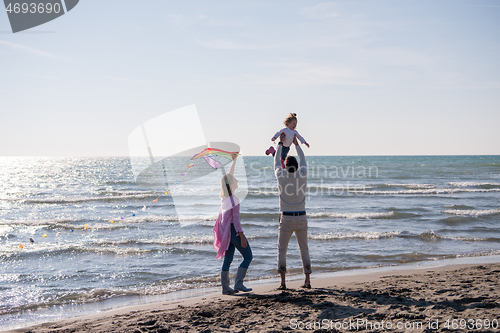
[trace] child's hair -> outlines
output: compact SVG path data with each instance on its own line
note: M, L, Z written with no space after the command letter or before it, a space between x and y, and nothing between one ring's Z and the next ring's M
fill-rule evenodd
M293 121L294 120L298 121L297 120L297 116L296 118L297 114L295 113L291 113L285 118L284 122L285 126L287 126L289 122Z
M298 170L298 163L295 157L293 156L287 156L287 158L285 160L285 166L286 170L290 173L293 173Z
M221 188L220 197L223 198L229 197L233 195L232 190L233 186L236 181L236 180L233 175L229 174L227 174L222 177L221 182Z

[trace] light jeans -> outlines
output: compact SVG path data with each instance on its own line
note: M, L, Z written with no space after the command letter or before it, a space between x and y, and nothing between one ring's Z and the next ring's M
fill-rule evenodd
M300 251L303 267L304 274L312 272L307 240L307 232L308 228L307 217L306 215L298 216L291 216L281 215L279 226L278 247L278 273L286 273L286 255L290 239L293 233L295 232Z

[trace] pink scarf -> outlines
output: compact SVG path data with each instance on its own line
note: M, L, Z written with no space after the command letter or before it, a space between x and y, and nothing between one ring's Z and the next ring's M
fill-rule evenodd
M229 246L230 241L231 237L231 225L233 222L233 214L236 215L239 211L239 199L235 197L231 196L222 199L221 206L218 217L216 221L213 229L214 237L214 241L213 245L217 253L217 259L222 259ZM241 229L241 226L238 228ZM238 223L239 226L239 220Z

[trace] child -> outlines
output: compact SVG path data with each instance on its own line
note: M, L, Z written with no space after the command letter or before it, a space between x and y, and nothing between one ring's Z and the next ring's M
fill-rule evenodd
M283 140L283 144L281 156L281 162L283 163L287 156L289 151L295 135L296 135L299 141L304 144L309 148L310 146L300 134L295 129L297 125L297 120L296 113L290 113L285 119L284 123L286 127L282 129L275 134L271 140L274 142L280 135L284 134L285 136ZM271 150L266 151L266 154Z
M253 257L251 249L241 227L240 218L240 203L238 198L234 196L234 192L238 187L238 181L234 176L234 172L236 161L238 154L232 154L233 162L230 172L224 176L221 181L221 206L218 218L213 229L214 235L214 247L217 252L217 259L224 259L221 274L222 293L226 295L232 295L240 291L247 292L253 290L244 286L243 281L246 275L247 270ZM229 270L234 254L236 248L242 255L244 259L237 271L235 282L234 289L230 288L229 283Z

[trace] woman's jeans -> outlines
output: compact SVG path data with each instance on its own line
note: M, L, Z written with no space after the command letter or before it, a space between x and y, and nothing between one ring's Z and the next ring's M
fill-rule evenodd
M231 223L231 240L228 248L225 253L224 260L222 268L222 271L228 271L234 256L235 248L241 253L244 259L240 266L241 267L247 269L252 261L253 257L249 242L247 240L247 247L243 248L241 245L241 239L234 227ZM244 235L242 236L246 239Z

